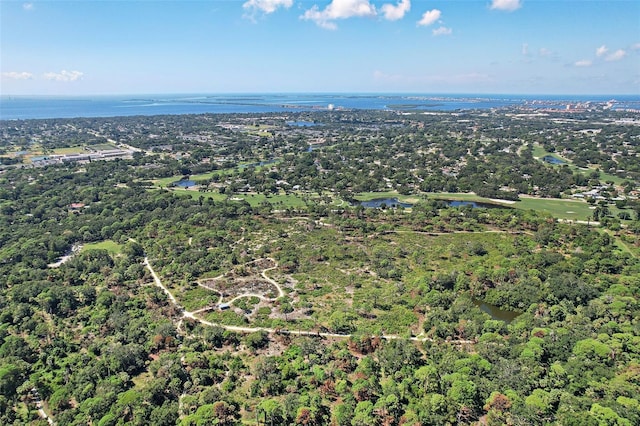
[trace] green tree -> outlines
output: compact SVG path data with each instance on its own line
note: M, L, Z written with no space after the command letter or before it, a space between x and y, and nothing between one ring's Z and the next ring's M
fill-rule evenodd
M598 426L632 426L631 421L620 416L613 410L611 408L602 406L598 403L594 403L589 411L592 417L598 422Z
M257 412L258 422L263 422L263 424L272 426L281 424L283 420L283 409L281 405L278 400L272 399L266 399L259 403L257 408Z
M378 418L374 414L374 404L370 401L360 401L356 406L353 417L351 421L351 426L370 426L378 424Z

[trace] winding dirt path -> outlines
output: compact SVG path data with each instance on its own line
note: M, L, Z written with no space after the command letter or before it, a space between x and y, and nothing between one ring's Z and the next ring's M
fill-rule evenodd
M274 280L270 278L266 275L266 272L269 271L276 269L278 266L278 264L275 259L271 258L265 258L263 259L271 260L274 264L274 266L270 268L265 269L260 273L263 278L274 286L275 286L278 291L278 297L283 297L284 293L282 289L278 283Z
M334 338L350 338L352 334L343 334L324 332L318 332L302 330L275 329L271 328L234 326L210 322L195 315L202 310L192 312L185 310L162 282L150 264L148 257L144 257L144 264L151 274L153 278L155 285L162 289L172 303L182 311L183 318L188 318L199 322L205 325L218 327L231 331L247 333L262 331L272 334L285 334L301 336L310 336ZM276 266L265 269L262 273L263 278L274 284L278 290L280 294L284 294L279 285L265 275L266 271L277 268L277 262ZM378 337L389 340L400 339L407 339L403 336L390 334L384 334ZM472 340L453 339L448 341L457 344L473 344L476 342ZM432 338L426 337L412 336L408 340L417 341L433 341ZM236 296L236 298L245 297L250 294Z

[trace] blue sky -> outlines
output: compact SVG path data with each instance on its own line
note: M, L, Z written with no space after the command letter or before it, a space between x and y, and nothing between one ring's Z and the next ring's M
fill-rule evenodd
M178 93L321 92L380 92L554 94L640 94L640 0L445 0L327 0L161 1L0 1L0 93L4 95L60 95Z

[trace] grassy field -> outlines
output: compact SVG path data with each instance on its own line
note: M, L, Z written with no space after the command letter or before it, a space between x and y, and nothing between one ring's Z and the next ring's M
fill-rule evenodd
M197 190L180 188L173 188L172 191L182 194L191 196L193 198L198 200L201 195L206 199L212 199L215 201L221 201L228 199L235 201L243 200L247 202L253 207L258 206L265 201L270 202L275 210L282 209L289 207L304 207L306 204L301 195L297 194L276 194L268 196L261 194L250 193L246 194L235 194L230 197L226 195L211 191L201 192Z
M386 192L372 192L359 194L356 198L363 201L378 198L397 198L403 202L414 203L422 199L452 200L461 201L469 201L498 204L523 210L531 210L550 213L549 214L558 219L574 221L587 221L593 214L593 207L584 200L564 199L556 199L525 197L521 197L520 201L513 203L500 203L490 199L478 196L472 193L448 193L444 192L423 194L423 196L402 196L393 190ZM622 211L611 205L609 205L611 216L616 217Z
M583 200L522 197L520 201L514 203L506 202L501 203L497 201L478 196L472 193L448 193L444 192L407 196L400 195L395 191L387 191L385 192L373 192L361 193L356 196L356 200L363 201L382 198L397 198L400 202L413 203L428 199L445 200L471 201L501 205L522 210L530 210L546 212L558 219L574 221L585 221L590 220L594 210L592 206ZM268 196L261 194L236 194L231 197L232 200L245 200L253 207L258 206L265 201L270 202L275 210L284 209L288 207L297 208L306 206L304 197L300 192L286 195L282 193ZM185 194L197 199L201 196L219 201L227 199L227 195L209 191L201 192L197 190L180 188L173 188L172 190L179 193ZM610 204L609 208L612 216L616 217L621 210ZM335 198L334 203L338 206L345 206L345 202Z
M290 207L304 207L306 204L300 196L291 194L292 195L281 194L273 195L268 197L262 194L252 194L244 196L242 195L235 196L238 198L242 198L252 206L256 206L265 201L271 203L275 209Z
M36 150L30 151L26 158L29 158L33 156L52 155L65 155L78 154L91 152L85 149L85 145L80 145L78 146L58 148L46 151L48 152L45 155L42 147ZM91 151L111 150L118 148L115 145L108 143L103 144L90 145Z
M625 182L625 179L619 177L614 175L600 171L599 170L600 176L600 180L606 182L612 182L616 185L622 185L623 182ZM595 171L597 167L593 166L589 169Z
M206 199L212 199L215 201L222 201L228 198L228 196L217 192L201 192L197 190L192 189L180 188L173 188L170 190L183 195L187 195L195 199L199 199L201 195Z
M529 209L547 212L559 219L570 220L574 221L577 220L585 221L594 213L594 208L588 203L582 200L560 199L521 198L521 200L512 206L521 209ZM615 217L622 211L613 205L609 205L610 216ZM621 221L624 223L629 221Z
M520 201L512 204L503 204L507 207L511 207L523 210L531 210L550 213L554 217L558 219L576 221L587 221L589 217L593 214L593 207L584 200L539 198L527 197L521 196ZM428 197L434 199L453 200L495 203L495 201L475 195L471 193L429 193ZM611 205L609 208L612 216L617 217L618 213L622 211Z
M534 157L540 159L538 160L543 161L542 158L546 156L550 156L560 160L568 164L569 164L573 163L568 159L559 155L556 153L552 153L545 150L543 146L538 144L534 144L532 151ZM550 163L545 163L548 164Z
M189 178L191 180L198 181L202 181L211 179L214 175L222 176L233 175L236 171L235 167L234 169L225 169L211 172L203 174L198 174L190 175ZM182 179L183 175L179 175L175 176L153 180L154 184L160 187L167 187L176 182Z
M110 150L117 149L117 146L113 145L115 144L108 143L104 143L102 144L90 145L91 150L98 151L106 150Z
M469 201L482 202L486 202L491 203L491 200L483 197L478 196L473 193L459 193L437 192L432 193L428 193L427 196L428 199L444 200Z
M30 159L34 156L55 155L64 155L85 153L84 146L76 146L72 147L58 148L52 150L48 150L46 155L42 149L38 149L30 150L29 153L24 157Z
M542 158L547 156L552 157L558 160L563 161L568 165L572 165L571 160L560 155L554 152L550 152L544 149L543 145L535 144L532 151L534 157L546 164L552 164L545 162ZM557 164L560 166L563 164Z
M53 154L58 155L78 154L86 152L84 148L84 146L76 146L74 147L57 148L53 150Z
M253 207L257 206L266 201L273 205L273 208L277 210L289 207L304 207L306 204L301 195L289 194L291 195L282 194L278 194L267 196L263 194L236 194L231 197L232 200L241 199L248 202Z
M559 199L523 198L521 196L521 201L517 202L513 206L519 209L540 211L549 213L558 219L586 221L588 217L592 215L593 211L590 204L580 200Z
M189 180L200 181L210 180L213 176L231 176L237 174L239 169L245 168L247 164L253 164L251 163L244 163L239 165L236 167L230 168L217 170L210 172L202 174L197 174L189 175ZM160 187L166 187L179 180L183 178L183 175L176 175L168 177L154 180L153 181L154 184ZM256 172L265 167L269 167L273 164L277 164L277 160L275 163L259 166L261 165L255 166Z
M100 249L105 250L109 252L109 254L114 255L120 254L122 251L122 246L118 243L114 241L110 240L104 240L104 241L85 244L82 249L84 252L85 250Z
M249 130L247 133L250 135L252 135L260 137L271 137L273 136L272 133L266 130Z
M542 159L543 157L548 155L565 162L566 164L572 171L577 172L584 174L588 174L599 168L595 165L591 166L587 169L577 167L570 160L555 153L551 153L547 151L539 144L535 144L533 148L533 156L539 159L539 161L544 162ZM623 178L600 171L600 180L604 182L612 182L616 185L620 185L624 182ZM544 163L550 166L550 163ZM560 167L564 165L562 165L555 165Z
M425 198L419 196L413 195L407 196L401 195L396 191L385 191L383 192L366 192L358 194L355 198L360 201L367 201L375 199L394 198L398 199L398 201L408 203L415 203Z

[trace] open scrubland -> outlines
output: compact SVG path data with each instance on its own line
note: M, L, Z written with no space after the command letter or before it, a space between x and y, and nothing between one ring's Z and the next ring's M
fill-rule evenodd
M59 424L302 424L311 425L490 424L632 425L640 423L640 247L638 126L623 121L626 113L609 111L527 118L509 111L430 114L345 111L280 115L209 115L3 122L0 187L0 423L4 424L40 424L45 416ZM130 158L34 166L23 152L61 152L112 145L134 151ZM309 120L319 124L309 129L286 125L289 120ZM566 165L543 162L540 155L557 155ZM361 200L383 199L379 208L364 208ZM488 204L450 205L453 200Z

